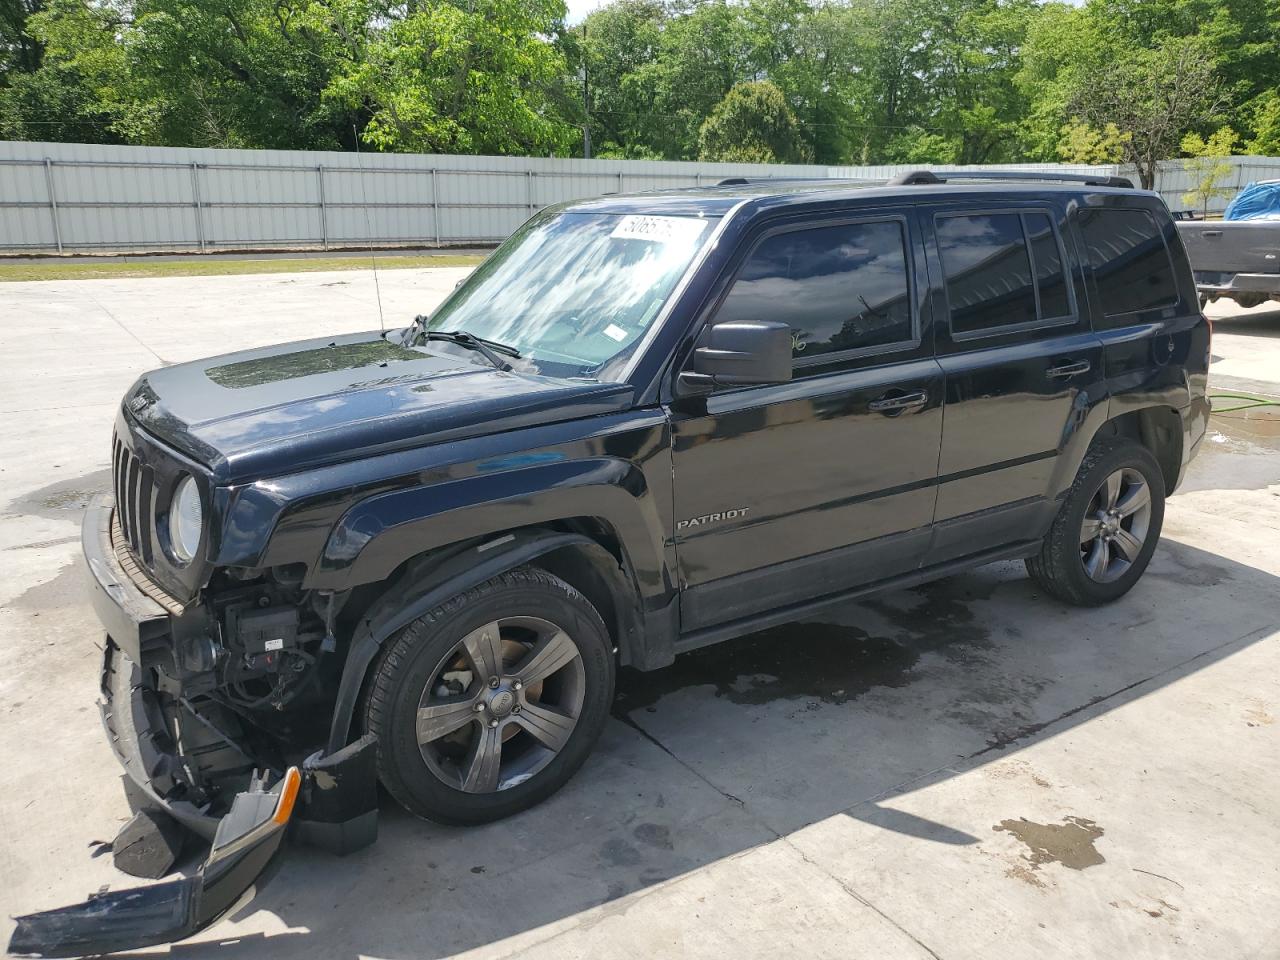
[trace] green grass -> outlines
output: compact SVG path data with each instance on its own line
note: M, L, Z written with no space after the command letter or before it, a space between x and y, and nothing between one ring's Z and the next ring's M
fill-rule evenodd
M167 260L104 261L100 263L47 261L33 263L7 264L0 260L0 281L29 281L206 276L291 273L369 269L371 265L370 255L288 259L230 259L216 258L173 261ZM479 264L485 258L477 255L425 255L403 256L382 254L377 257L378 270L395 269L445 267L470 267Z

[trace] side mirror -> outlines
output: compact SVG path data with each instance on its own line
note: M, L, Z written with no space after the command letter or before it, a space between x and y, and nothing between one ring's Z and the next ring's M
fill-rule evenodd
M705 390L716 385L728 386L779 383L789 381L792 375L792 334L789 324L775 321L728 321L707 326L693 354L690 368L680 375L681 384L696 390Z

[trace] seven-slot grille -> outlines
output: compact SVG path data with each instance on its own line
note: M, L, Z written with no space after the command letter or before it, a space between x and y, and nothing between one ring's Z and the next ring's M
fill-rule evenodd
M113 484L117 517L122 535L135 555L149 566L153 559L151 530L153 526L153 513L155 480L153 469L142 462L117 436L113 436Z

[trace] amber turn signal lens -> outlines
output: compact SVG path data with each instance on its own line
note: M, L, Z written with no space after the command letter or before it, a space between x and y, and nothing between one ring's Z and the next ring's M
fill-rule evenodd
M297 767L290 767L285 774L278 802L272 818L273 822L277 824L284 824L288 822L297 798L301 782L301 775Z

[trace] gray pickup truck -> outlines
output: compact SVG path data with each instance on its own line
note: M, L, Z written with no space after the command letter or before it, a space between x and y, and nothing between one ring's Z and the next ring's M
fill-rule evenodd
M1223 297L1233 300L1242 307L1253 307L1268 301L1280 301L1280 215L1272 214L1250 219L1225 219L1221 221L1177 221L1177 227L1192 267L1201 305ZM1269 183L1249 186L1273 186Z

